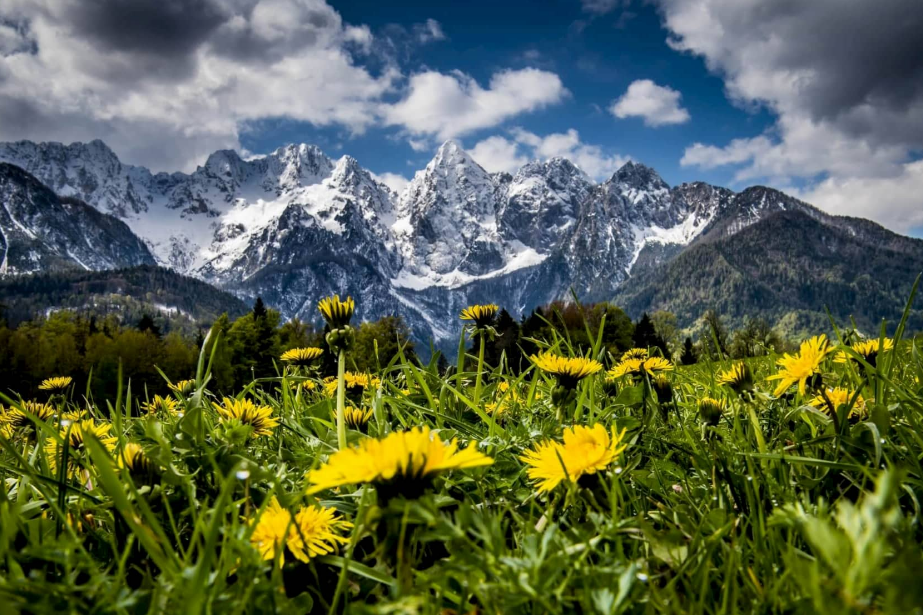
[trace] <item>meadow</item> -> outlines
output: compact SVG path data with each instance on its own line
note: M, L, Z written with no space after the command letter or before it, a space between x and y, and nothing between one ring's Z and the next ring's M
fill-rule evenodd
M920 497L923 493L923 353L903 331L913 297L902 320L865 336L848 327L810 338L790 353L681 366L655 348L634 348L617 357L607 353L599 335L580 345L563 335L537 341L527 369L516 375L503 362L485 367L484 345L493 335L497 306L471 306L460 315L466 325L456 365L447 370L398 353L388 364L364 355L365 371L355 371L353 301L331 297L318 306L327 324L325 343L280 354L273 375L254 379L231 398L210 392L215 344L206 339L189 379L169 382L170 395L148 395L123 378L113 399L97 399L64 374L45 382L36 400L0 395L0 597L6 612L171 613L801 613L923 613ZM321 378L317 363L335 356L338 376Z

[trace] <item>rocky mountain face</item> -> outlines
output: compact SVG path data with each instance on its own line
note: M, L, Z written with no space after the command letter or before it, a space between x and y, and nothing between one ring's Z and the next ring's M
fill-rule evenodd
M777 191L757 186L738 193L699 182L670 188L650 167L631 162L621 168L608 180L597 185L567 159L529 162L515 174L488 174L456 142L445 142L425 169L418 172L402 194L395 194L348 156L333 161L313 145L289 145L261 158L243 160L234 151L218 151L192 173L156 173L122 163L102 142L68 145L24 142L0 144L0 160L23 168L58 194L81 199L92 205L81 216L125 222L118 228L135 233L137 256L214 284L247 300L259 295L287 316L316 320L316 300L329 293L352 294L364 319L401 313L420 339L451 347L459 327L458 311L472 302L496 302L518 314L574 291L583 300L609 299L630 279L651 277L692 247L729 238L779 212L796 212L840 232L891 241L876 224L833 217ZM123 243L89 244L97 248L96 258L83 253L73 258L89 270L121 266L114 254L129 254ZM57 247L78 245L79 238L53 239L59 224L48 222L37 236ZM46 268L40 258L30 266L7 266L8 273Z
M923 241L897 235L867 220L828 216L802 204L775 211L737 231L699 239L669 261L643 275L633 276L617 290L614 301L632 314L662 309L675 313L680 324L688 327L708 309L716 309L730 326L741 326L746 318L758 316L777 323L783 331L799 336L829 328L827 309L841 325L853 318L861 330L876 335L884 318L893 326L899 321L917 275L923 270ZM910 332L923 329L923 317L918 310L912 310L908 323ZM757 208L767 193L758 189L746 203ZM736 214L731 222L741 221Z
M59 196L21 168L0 162L0 255L0 276L71 269L75 268L96 270L154 263L154 258L143 241L136 236L123 222L113 216L105 214L77 199Z

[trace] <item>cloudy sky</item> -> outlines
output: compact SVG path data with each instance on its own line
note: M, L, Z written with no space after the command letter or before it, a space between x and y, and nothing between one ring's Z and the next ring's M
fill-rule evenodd
M396 187L424 165L444 139L457 138L488 171L513 170L529 159L566 155L596 179L604 179L628 158L654 166L670 184L699 179L736 188L759 183L783 188L831 212L869 217L899 232L923 234L923 5L917 0L584 0L424 2L289 0L3 0L0 4L0 140L105 140L124 161L162 170L191 170L217 148L231 148L258 155L290 142L315 142L332 156L348 153Z

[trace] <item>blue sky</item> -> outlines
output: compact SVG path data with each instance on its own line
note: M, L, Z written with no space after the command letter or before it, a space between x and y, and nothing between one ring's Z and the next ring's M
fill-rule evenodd
M707 170L679 166L684 149L695 142L724 143L734 138L762 134L774 121L765 108L734 106L725 95L723 79L708 71L702 58L673 50L665 43L669 34L653 5L645 4L601 15L587 14L577 2L471 2L451 3L405 2L397 12L393 4L363 0L333 4L347 22L367 24L375 35L387 36L395 24L408 30L430 18L438 21L446 38L423 45L407 45L404 67L408 72L461 70L485 85L497 70L533 67L557 73L570 93L562 102L516 116L496 126L465 134L458 139L469 149L482 139L518 126L541 136L576 129L583 143L600 146L607 153L628 157L654 167L670 185L696 180L735 186L733 169L719 168ZM391 172L409 177L430 160L433 150L414 151L397 129L375 129L354 137L343 127L317 127L305 122L269 121L242 135L241 142L249 150L263 153L290 141L317 143L330 154L348 153L377 173ZM635 80L648 79L678 91L691 119L681 124L647 127L640 117L616 118L607 109Z
M735 188L756 184L775 186L835 214L868 217L898 232L921 234L923 222L923 4L918 0L736 0L577 0L462 2L287 0L4 0L0 5L0 140L72 141L104 140L123 161L161 171L192 170L216 150L228 148L259 155L289 142L313 142L333 156L349 153L395 188L428 162L442 140L455 137L487 170L514 170L530 158L565 155L596 179L603 180L629 158L654 166L670 184L698 179Z

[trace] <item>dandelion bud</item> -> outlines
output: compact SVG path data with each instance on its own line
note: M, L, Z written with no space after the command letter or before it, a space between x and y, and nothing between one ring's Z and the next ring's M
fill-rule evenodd
M706 397L699 401L699 416L703 423L710 426L715 426L719 424L725 408L725 404L722 400Z

